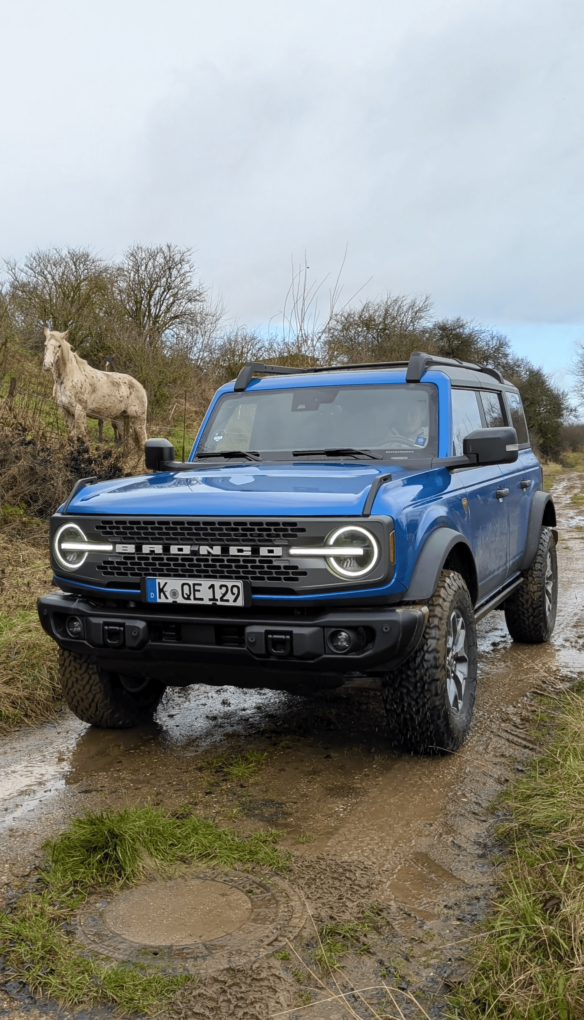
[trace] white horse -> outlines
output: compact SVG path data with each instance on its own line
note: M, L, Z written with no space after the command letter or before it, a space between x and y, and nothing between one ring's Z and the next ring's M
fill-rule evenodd
M63 333L51 331L45 326L45 350L43 369L52 372L54 381L53 396L63 415L70 438L88 440L86 417L114 421L118 427L122 421L127 423L128 454L141 452L147 437L146 429L147 395L141 384L131 376L115 372L105 372L95 369L75 353L67 340L70 331Z

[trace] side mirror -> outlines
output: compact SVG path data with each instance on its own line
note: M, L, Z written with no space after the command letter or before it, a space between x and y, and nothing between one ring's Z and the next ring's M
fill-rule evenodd
M158 471L168 470L171 462L175 462L175 451L171 442L163 438L148 439L145 443L145 462L147 470Z
M463 452L465 456L476 457L476 463L480 465L492 465L516 462L518 455L518 442L516 430L511 427L500 427L475 430L463 439Z

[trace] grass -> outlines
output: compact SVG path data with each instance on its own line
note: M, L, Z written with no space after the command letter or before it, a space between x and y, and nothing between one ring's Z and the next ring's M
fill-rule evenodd
M322 925L319 929L319 940L320 944L314 955L316 963L324 970L331 970L339 967L339 959L344 953L356 948L359 953L369 952L370 948L364 936L370 933L373 927L369 920L346 922L335 922Z
M202 761L198 766L201 771L209 771L214 773L218 776L230 780L248 780L255 777L267 757L267 753L251 750L235 756L224 754L211 757Z
M191 863L230 867L256 864L285 869L288 857L274 846L278 835L273 831L257 833L245 839L192 814L188 807L169 815L154 807L130 807L117 812L93 813L74 820L61 836L45 844L48 865L31 890L18 897L11 911L0 914L0 949L13 979L25 981L33 992L48 995L67 1005L112 1003L125 1013L153 1013L188 980L188 976L169 977L131 965L121 965L90 956L75 940L73 921L81 903L96 889L116 889L132 883L155 870L163 874Z
M548 492L557 479L559 475L565 472L566 468L559 463L550 461L551 462L542 463L543 477L543 489Z
M556 732L548 750L504 796L511 818L500 832L508 847L508 857L503 869L501 891L473 957L471 978L451 999L451 1016L472 1020L577 1020L584 1015L584 696L582 692L567 694Z
M244 839L229 829L220 829L213 823L197 816L187 807L168 815L158 807L126 807L117 813L94 813L73 820L68 831L46 845L52 876L62 884L77 883L85 887L92 885L120 885L134 882L142 876L153 862L160 867L173 866L197 861L226 867L254 863L277 869L285 867L288 857L274 846L279 834L274 830L262 830Z

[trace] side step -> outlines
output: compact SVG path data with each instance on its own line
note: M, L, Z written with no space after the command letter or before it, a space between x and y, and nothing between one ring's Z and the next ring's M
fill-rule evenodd
M488 615L493 610L494 610L506 600L512 592L516 590L523 582L523 577L521 576L502 589L498 590L483 603L478 606L475 610L475 620L478 622Z

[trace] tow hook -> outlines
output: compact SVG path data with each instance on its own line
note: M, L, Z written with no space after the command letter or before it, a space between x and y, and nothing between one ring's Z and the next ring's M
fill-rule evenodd
M292 635L288 632L266 632L266 643L268 654L272 656L284 658L290 656L292 652Z

